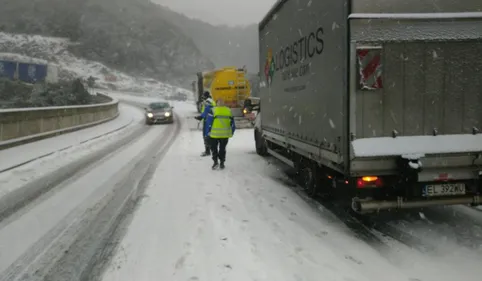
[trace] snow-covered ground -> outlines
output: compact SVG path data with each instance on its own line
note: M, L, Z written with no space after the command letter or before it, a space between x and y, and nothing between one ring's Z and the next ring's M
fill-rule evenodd
M141 108L120 102L119 108L120 114L115 120L92 127L15 147L3 150L0 150L0 197L59 168L73 161L89 154L93 154L110 145L115 141L129 134L144 121L144 114ZM118 99L123 100L140 103L147 103L160 100L160 98L146 97L141 97L120 92L105 91L105 93ZM195 111L195 106L181 102L171 102L175 107L175 111L184 116ZM147 95L155 96L155 94L145 94Z
M311 280L375 281L396 280L451 281L456 280L473 281L480 280L482 270L479 265L482 258L481 250L458 247L453 237L446 237L446 243L438 245L437 255L428 254L389 238L373 230L386 243L383 249L370 245L362 240L332 213L321 205L315 209L290 188L282 185L277 179L283 176L276 165L272 165L255 154L252 130L239 130L228 145L227 167L225 171L214 171L210 169L211 159L198 157L203 148L199 131L190 131L186 120L184 129L177 142L162 160L146 192L145 196L104 276L104 281L143 280ZM420 234L427 230L426 225L404 229L403 225L398 227L407 231L416 231Z
M129 134L136 128L143 124L144 116L142 109L125 103L120 103L119 107L120 115L114 120L92 127L15 147L3 150L0 150L0 197L37 179L75 160L90 154L94 154L104 148L110 145L117 140ZM120 92L105 91L106 94L122 100L146 104L150 102L159 101L161 98L145 97L141 97ZM187 103L179 102L171 102L175 107L175 112L179 113L183 116L188 115L195 111L195 107ZM145 94L149 96L155 96L155 94Z
M204 148L200 132L192 129L197 122L190 118L197 111L192 103L173 102L175 112L183 125L179 136L166 154L158 157L147 148L154 144L159 145L168 126L149 127L143 137L70 179L43 201L31 205L27 211L8 222L0 221L0 252L9 252L0 256L0 281L8 272L18 277L20 271L35 272L37 266L42 271L51 258L45 253L73 252L73 258L93 249L88 247L68 248L65 240L71 241L80 230L75 230L85 216L92 216L98 202L118 186L132 187L139 184L141 172L133 172L146 161L159 162L142 199L129 224L124 224L117 234L126 233L121 239L108 244L118 244L103 276L104 281L143 280L210 280L258 280L423 281L478 281L482 275L482 216L478 210L461 207L451 207L428 210L413 217L392 218L384 227L367 228L359 233L330 208L308 199L294 188L286 185L287 179L276 162L269 158L264 159L255 154L252 129L238 130L228 144L227 167L225 171L211 171L211 159L198 157ZM117 126L111 123L43 141L13 149L0 152L0 164L8 166L3 159L19 156L15 161L47 153L49 147L59 150L72 144L70 148L4 173L0 173L0 194L10 191L87 154L94 154L129 132L143 120L142 111L123 104ZM126 101L145 103L161 99L155 95L133 96L118 92L106 92L111 96ZM129 126L119 131L82 144L83 141L132 121ZM362 236L367 231L380 240L373 244Z
M68 51L69 45L76 44L64 38L48 37L37 35L13 34L0 32L0 59L6 59L18 61L25 61L35 63L48 63L57 66L59 70L59 77L65 79L77 78L80 77L86 79L90 76L98 78L97 84L105 88L109 88L113 84L118 90L125 91L137 92L139 93L152 92L160 94L170 94L174 92L180 92L191 93L188 91L162 82L147 78L135 78L116 70L109 68L101 63L78 58ZM112 80L113 76L115 81Z
M121 104L119 106L120 115L114 120L92 127L27 144L3 150L0 150L0 196L12 191L30 182L34 181L38 178L61 167L74 160L95 152L109 145L114 141L129 133L143 121L144 116L142 111L138 108L129 105ZM22 165L14 169L9 168Z
M91 254L102 250L106 232L112 226L126 202L134 197L138 186L142 185L142 180L150 161L156 161L151 155L166 147L165 140L175 135L175 126L146 126L142 124L140 128L143 132L131 141L108 154L98 153L95 149L83 148L100 158L78 170L74 169L67 173L75 173L62 182L52 183L53 189L44 193L41 197L28 201L26 206L5 219L5 213L0 213L0 280L78 280L78 271L85 267L92 258ZM30 168L36 170L49 163L38 163ZM24 190L35 188L31 183Z
M177 143L164 158L153 179L143 202L134 219L104 280L302 280L378 280L380 264L396 280L406 280L394 267L382 261L377 252L346 234L343 229L334 226L332 220L320 218L298 196L269 177L278 171L266 168L266 163L253 154L252 131L241 129L228 145L227 167L226 171L211 171L211 159L198 157L203 148L198 132L185 131ZM364 259L377 262L363 263Z

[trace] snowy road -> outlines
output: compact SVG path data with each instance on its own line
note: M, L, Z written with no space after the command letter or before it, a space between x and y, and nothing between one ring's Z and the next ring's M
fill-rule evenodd
M203 150L198 131L188 131L185 126L179 138L160 164L130 225L123 228L119 233L126 233L108 253L114 252L113 258L104 275L103 281L134 280L339 280L347 281L374 280L449 281L458 280L471 281L480 280L482 270L479 265L482 259L481 218L477 211L466 208L450 208L426 212L426 216L443 220L435 226L420 214L412 219L409 212L388 221L381 217L369 225L345 214L336 208L327 207L302 195L295 187L286 185L289 180L276 164L270 164L255 154L252 130L239 130L228 146L227 170L223 171L210 171L211 159L201 159L198 155Z
M81 144L88 136L76 140L74 146L20 167L0 174L1 187L8 187L0 201L0 280L101 280L105 281L196 280L200 281L235 280L270 280L411 281L478 281L482 275L482 212L464 207L439 208L360 220L334 205L322 204L303 195L284 173L282 166L271 158L264 159L255 154L252 130L239 130L228 146L227 167L225 171L211 171L211 159L198 157L203 148L199 131L190 130L197 122L185 118L194 114L194 105L175 102L175 111L180 115L175 125L147 127L142 124L142 112L125 104L122 112L132 117L130 125L116 132ZM118 98L141 103L157 100L152 97L142 98L111 94Z
M378 277L377 263L358 264L367 257L372 260L378 257L378 253L369 247L345 234L343 229L338 229L330 219L320 219L317 213L312 212L309 206L289 190L280 186L278 182L266 176L276 172L265 167L255 155L249 141L253 134L248 131L240 131L229 147L226 171L210 171L210 159L199 159L198 153L202 150L198 132L184 132L160 165L146 193L145 197L103 280L281 280L371 280L359 276L359 267L364 269L367 277ZM400 275L394 270L393 277Z
M89 142L84 141L94 137L100 131L85 129L83 137L75 133L48 140L52 146L58 140L57 146L49 147L52 149L67 145L73 146L42 159L2 173L2 191L4 196L0 198L0 280L81 280L86 272L90 272L90 268L115 228L116 224L136 202L159 160L175 139L180 127L176 124L165 126L144 126L142 111L131 106L123 106L120 118L117 123L106 123L103 134L115 128L125 127L106 136L100 136ZM29 145L30 149L19 147L13 149L26 160L25 154L31 155L47 153L48 145L40 142ZM38 145L38 153L35 152L34 144ZM9 150L1 152L7 155Z

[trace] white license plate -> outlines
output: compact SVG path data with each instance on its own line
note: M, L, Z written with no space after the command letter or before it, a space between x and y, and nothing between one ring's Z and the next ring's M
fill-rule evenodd
M423 196L428 197L440 196L444 196L465 195L466 193L465 184L461 183L457 183L451 184L448 183L446 184L428 185L424 186L423 191Z

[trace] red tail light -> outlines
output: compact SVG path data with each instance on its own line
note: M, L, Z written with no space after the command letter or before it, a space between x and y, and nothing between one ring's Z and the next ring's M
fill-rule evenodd
M451 175L450 175L447 173L440 173L436 179L435 177L435 181L439 181L446 182L452 180Z
M381 178L374 176L366 176L357 179L357 188L373 188L382 187L383 185Z

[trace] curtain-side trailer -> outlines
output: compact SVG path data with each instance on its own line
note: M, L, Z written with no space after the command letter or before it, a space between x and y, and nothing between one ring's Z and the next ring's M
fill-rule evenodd
M260 67L262 73L260 89L260 112L257 117L255 132L256 151L261 155L271 154L299 171L305 189L311 194L336 194L348 199L355 211L362 213L395 208L414 208L430 206L464 204L479 205L481 200L482 154L482 98L482 1L424 0L389 1L383 0L281 0L276 3L259 25Z

